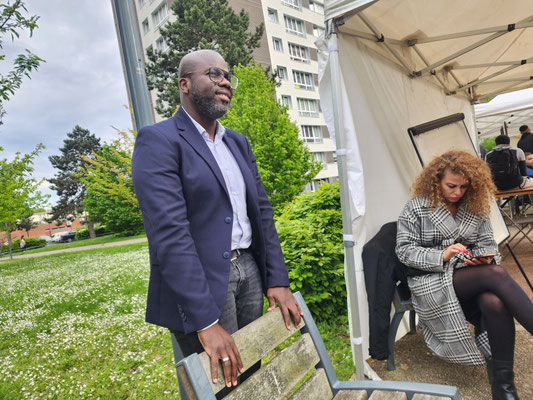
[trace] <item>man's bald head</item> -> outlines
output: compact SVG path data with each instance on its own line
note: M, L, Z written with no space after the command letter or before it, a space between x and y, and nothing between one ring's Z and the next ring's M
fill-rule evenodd
M187 76L187 74L202 68L211 66L215 62L225 62L222 56L217 52L213 50L203 49L205 50L198 50L187 54L181 59L180 64L178 70L178 77L183 78Z

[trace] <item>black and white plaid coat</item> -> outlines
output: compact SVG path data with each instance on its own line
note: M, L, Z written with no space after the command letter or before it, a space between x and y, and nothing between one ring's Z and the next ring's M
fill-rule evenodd
M415 198L408 202L398 220L398 227L396 253L401 262L409 266L429 273L424 275L409 277L408 283L412 293L412 301L419 318L419 323L428 347L437 355L451 362L472 365L481 365L485 363L483 355L490 356L490 349L486 331L480 332L474 341L469 327L454 290L452 281L454 268L464 267L464 254L460 253L448 261L443 263L443 252L449 246L455 243L463 243L474 256L498 251L489 219L477 214L469 212L464 205L460 205L455 219L445 207L429 208L427 198Z

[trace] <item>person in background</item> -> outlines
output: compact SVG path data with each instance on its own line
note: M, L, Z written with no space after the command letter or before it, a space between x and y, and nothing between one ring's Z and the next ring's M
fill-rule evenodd
M519 129L521 136L521 137L517 144L517 147L521 149L524 153L526 152L533 153L533 135L530 130L530 128L526 125L522 125Z
M525 160L526 168L526 172L528 176L533 177L533 153L525 153Z
M408 284L412 294L413 306L419 317L419 325L429 348L438 356L450 362L471 365L483 365L486 358L493 399L519 399L514 382L513 362L515 341L515 318L529 333L533 334L533 304L527 295L499 263L501 259L489 219L490 205L496 190L487 164L477 157L463 151L449 151L433 159L418 176L412 188L414 196L406 205L398 220L396 253L400 261L407 266ZM476 341L472 336L466 320L474 324Z
M516 188L528 188L533 187L533 179L527 175L526 168L526 164L524 152L519 148L510 147L510 138L506 135L498 135L495 140L496 145L491 152L487 153L485 160L487 161L492 172L494 182L499 190L508 190ZM505 160L504 154L508 154L509 160L509 171L502 170L506 167L501 165L501 160ZM529 195L531 204L533 204L533 195Z
M26 243L23 235L22 234L20 241L20 247L22 251L25 251L26 249Z
M481 144L479 144L480 157L481 159L485 159L485 157L487 153L485 147Z

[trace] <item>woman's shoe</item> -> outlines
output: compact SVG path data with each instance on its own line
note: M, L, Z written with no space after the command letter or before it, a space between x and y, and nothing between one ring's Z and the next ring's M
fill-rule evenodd
M492 393L492 400L519 400L514 382L513 361L505 361L492 359L492 365L493 377L491 385Z

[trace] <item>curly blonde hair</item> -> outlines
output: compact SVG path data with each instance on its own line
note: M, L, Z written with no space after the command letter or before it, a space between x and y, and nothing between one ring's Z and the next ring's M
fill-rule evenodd
M427 197L429 202L429 207L437 207L444 204L444 199L441 188L440 182L447 170L455 174L459 174L470 183L463 197L461 198L460 203L465 203L470 212L488 215L490 210L490 203L494 196L496 188L493 182L490 170L487 163L481 159L463 151L452 150L436 157L426 166L417 178L411 189L414 196L421 197Z

